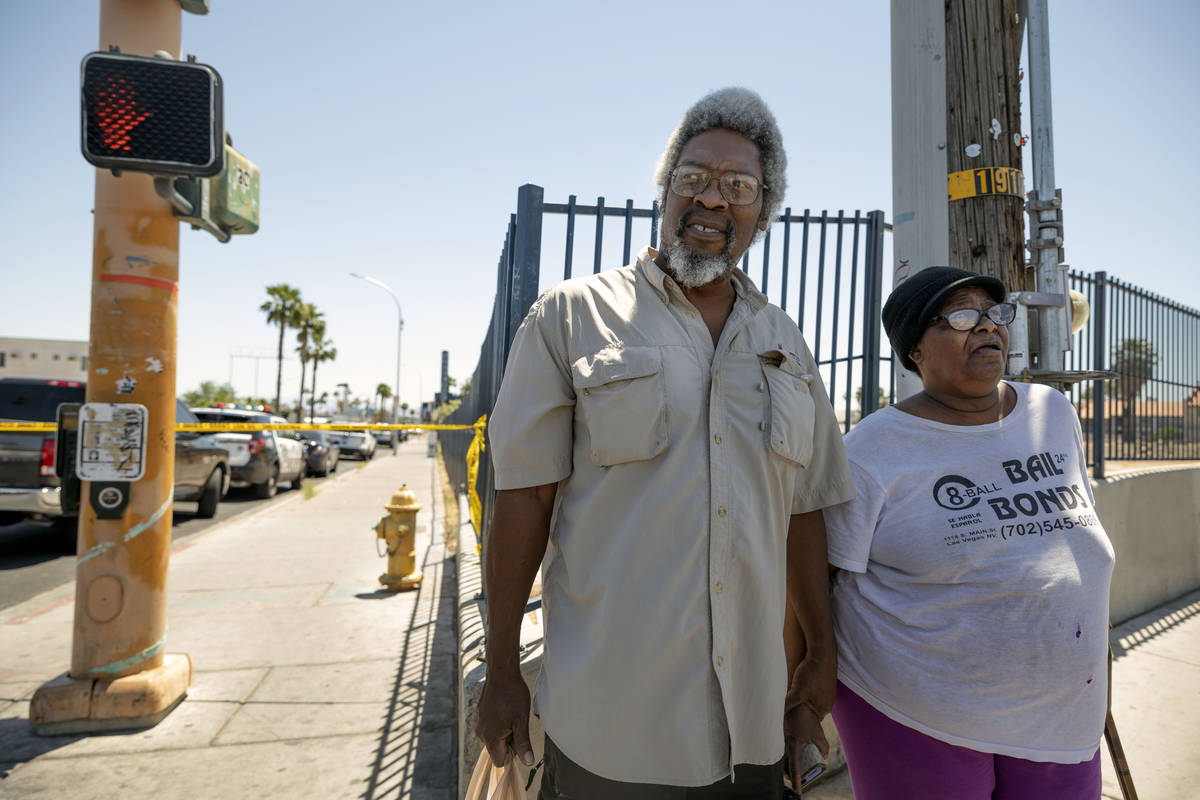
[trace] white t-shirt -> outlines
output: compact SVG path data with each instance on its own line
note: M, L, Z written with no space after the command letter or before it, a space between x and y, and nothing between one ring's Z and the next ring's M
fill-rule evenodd
M1076 763L1091 759L1099 745L1106 713L1109 589L1115 554L1095 511L1076 413L1063 395L1043 385L1011 384L1019 396L1013 412L998 422L974 427L934 423L889 406L863 420L844 440L858 491L854 500L825 510L830 562L840 568L832 593L841 681L887 717L943 741L977 750L1043 762Z

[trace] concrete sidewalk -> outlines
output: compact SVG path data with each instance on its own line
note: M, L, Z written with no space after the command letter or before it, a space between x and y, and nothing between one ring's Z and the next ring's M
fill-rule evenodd
M1200 591L1195 591L1114 628L1110 637L1115 659L1113 665L1113 715L1139 797L1143 800L1192 800L1200 796L1200 760L1196 755L1200 742ZM853 797L847 773L843 772L804 794L808 800L847 800ZM1103 797L1114 800L1123 798L1106 748L1102 745Z
M187 699L156 727L135 733L38 738L28 724L28 700L40 684L66 671L70 661L73 618L72 583L0 612L0 797L9 798L420 798L450 800L456 793L456 672L454 560L442 545L443 507L437 475L423 438L403 444L397 456L385 451L359 469L350 461L309 500L297 489L284 501L191 538L171 552L167 652L190 654L196 672ZM406 482L424 506L418 517L417 555L425 575L421 590L396 594L381 589L377 579L387 562L377 556L373 528L392 493Z

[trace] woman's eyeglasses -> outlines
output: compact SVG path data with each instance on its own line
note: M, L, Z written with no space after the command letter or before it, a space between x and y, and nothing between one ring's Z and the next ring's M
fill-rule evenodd
M1006 326L1015 319L1016 307L1013 303L997 303L985 310L969 308L958 309L931 319L928 326L932 326L944 318L952 329L959 331L969 331L976 327L985 315L994 323L999 326Z

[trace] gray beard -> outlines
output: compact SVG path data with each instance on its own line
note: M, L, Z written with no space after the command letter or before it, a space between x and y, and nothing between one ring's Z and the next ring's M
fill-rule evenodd
M688 288L696 288L710 283L724 276L733 264L730 255L735 244L735 237L732 231L728 233L726 245L721 254L716 256L703 256L696 253L682 243L684 223L681 218L673 243L666 248L667 263L678 282Z
M721 278L730 267L724 256L699 256L677 240L666 251L669 266L676 280L682 285L689 288L697 288Z

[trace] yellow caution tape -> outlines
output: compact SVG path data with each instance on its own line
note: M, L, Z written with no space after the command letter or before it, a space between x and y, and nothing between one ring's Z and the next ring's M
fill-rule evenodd
M411 429L430 430L474 430L474 435L466 456L468 475L468 496L471 520L478 538L482 529L482 504L478 495L477 484L480 456L486 449L486 425L487 415L483 415L473 424L379 424L359 423L334 424L291 423L285 424L243 423L179 423L174 426L176 432L233 432L271 430L295 431L300 430L362 430L366 431ZM0 432L55 432L58 426L52 422L0 422ZM475 550L481 550L478 542Z
M364 431L407 430L419 429L423 431L430 430L471 430L473 425L428 424L420 423L393 424L381 423L276 423L272 424L260 423L180 423L175 426L175 431L204 432L218 431L229 432L267 430L284 431L312 430L341 431L353 430Z
M415 423L397 424L375 423L326 423L322 424L300 423L180 423L173 426L176 432L248 432L266 430L284 431L313 430L339 431L348 430L364 430L375 431L409 429L432 430L470 430L476 428L477 424L435 424ZM56 422L0 422L0 432L53 432L57 430Z
M1024 181L1022 171L1013 167L983 167L974 169L955 172L948 174L948 199L952 201L980 196L997 195L1007 195L1020 198L1024 196Z
M478 538L482 531L482 506L476 487L478 475L480 455L486 450L485 436L487 415L485 414L478 419L474 425L475 435L469 447L466 455L468 496L471 520ZM477 553L482 549L477 541L476 547Z
M53 422L7 422L5 423L0 423L0 432L18 431L21 432L53 432L57 430L57 425Z

